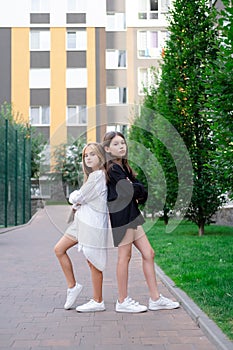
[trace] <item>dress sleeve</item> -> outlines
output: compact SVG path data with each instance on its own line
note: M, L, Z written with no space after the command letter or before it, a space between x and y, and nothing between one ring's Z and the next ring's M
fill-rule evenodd
M94 172L89 175L88 179L79 190L76 190L71 193L69 197L69 202L72 204L81 204L87 203L92 201L96 198L100 196L97 190L97 185L98 183L104 175L102 172L98 172Z

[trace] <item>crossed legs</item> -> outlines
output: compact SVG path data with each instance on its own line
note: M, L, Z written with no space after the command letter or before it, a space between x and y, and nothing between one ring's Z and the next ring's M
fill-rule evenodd
M73 288L76 284L72 263L70 258L67 253L67 250L76 245L78 242L73 240L65 235L61 237L61 238L55 246L54 251L58 259L66 279L68 288ZM97 269L88 261L87 261L90 268L92 280L93 292L93 299L98 302L102 302L102 289L103 277L103 273Z

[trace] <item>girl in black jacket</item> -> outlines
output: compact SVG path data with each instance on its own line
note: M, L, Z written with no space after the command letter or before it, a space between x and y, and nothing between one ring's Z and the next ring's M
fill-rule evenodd
M113 237L114 246L118 247L117 277L118 285L118 299L116 305L116 312L131 312L135 313L147 311L147 306L141 305L128 296L128 269L132 251L132 243L138 249L142 256L143 262L143 270L150 294L149 305L149 310L170 309L179 308L179 303L166 298L159 294L158 289L155 272L154 261L154 252L147 238L142 226L144 219L137 205L145 202L147 198L147 193L143 185L137 180L133 171L128 163L127 156L128 151L126 141L124 135L119 132L107 132L104 137L103 144L106 154L106 161L108 196L108 206Z

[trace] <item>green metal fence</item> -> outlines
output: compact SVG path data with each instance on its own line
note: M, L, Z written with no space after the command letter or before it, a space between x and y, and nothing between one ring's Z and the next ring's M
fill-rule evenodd
M30 129L24 126L13 123L3 118L0 118L0 227L5 227L18 225L26 223L31 217L31 155L31 144Z

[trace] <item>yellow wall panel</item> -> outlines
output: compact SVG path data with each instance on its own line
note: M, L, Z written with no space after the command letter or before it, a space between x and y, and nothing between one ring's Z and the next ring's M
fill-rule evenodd
M87 68L88 76L87 99L88 117L87 134L87 142L95 142L96 140L96 63L95 40L95 28L87 28L87 41L88 45L87 50Z
M50 101L50 141L52 148L60 144L65 143L67 138L66 125L66 106L67 102L66 89L66 28L50 28L51 38L51 45L50 60L51 78Z
M12 52L11 59L12 74L11 75L11 86L12 102L14 113L19 115L20 119L25 122L29 121L30 94L29 85L30 56L29 45L29 28L12 28L11 37L12 35L11 48Z
M135 85L137 86L137 82L135 83L135 74L134 69L135 65L134 62L135 60L134 45L133 43L135 42L134 37L134 29L132 28L127 28L127 60L128 64L127 71L127 77L128 85L127 83L128 89L128 103L130 104L134 104L135 102Z

